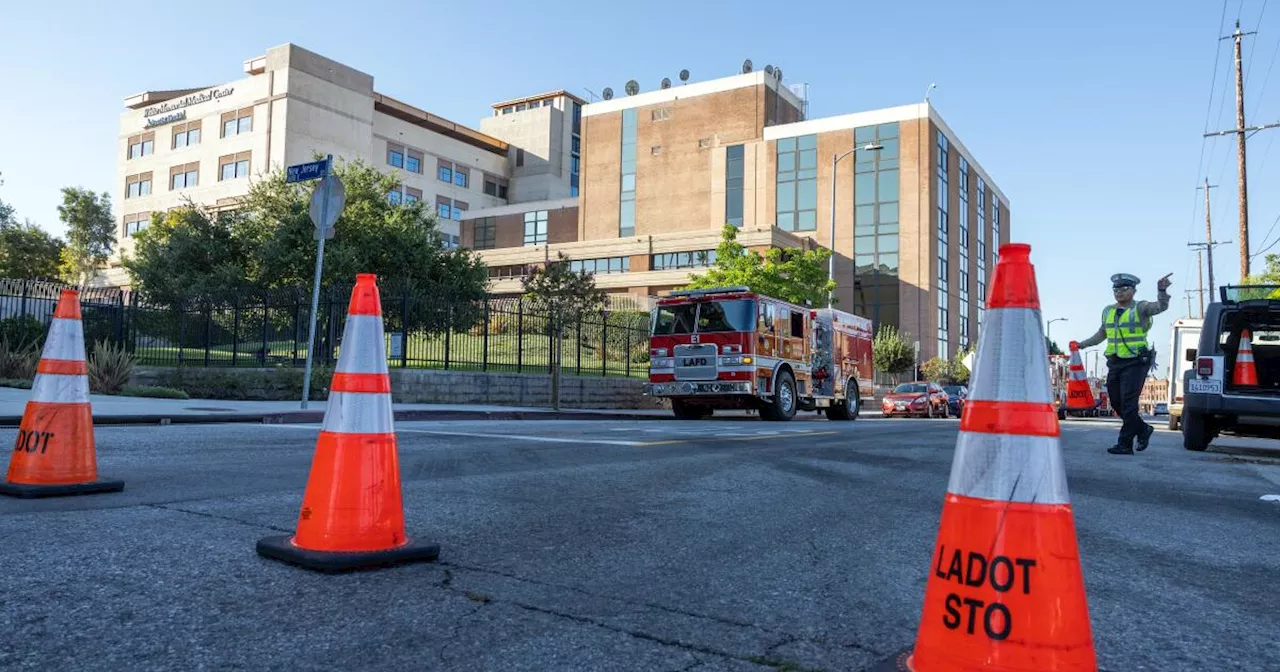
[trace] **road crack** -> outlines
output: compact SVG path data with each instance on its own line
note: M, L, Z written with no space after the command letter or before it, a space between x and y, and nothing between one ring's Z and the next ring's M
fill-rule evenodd
M274 526L256 522L244 520L232 517L185 509L178 507L161 504L143 504L141 505L150 508L182 513L207 518L232 522L252 527L267 529L288 534L292 534L294 530Z

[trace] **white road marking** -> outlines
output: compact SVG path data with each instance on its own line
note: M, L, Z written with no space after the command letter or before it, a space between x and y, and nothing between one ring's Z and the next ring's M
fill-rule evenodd
M1264 495L1259 498L1264 501L1280 503L1280 494L1270 494L1268 495Z
M645 442L585 439L572 437L551 437L509 434L482 433L476 432L455 432L432 430L397 428L397 433L418 433L434 435L518 440L534 442L555 443L574 443L638 447L649 445Z

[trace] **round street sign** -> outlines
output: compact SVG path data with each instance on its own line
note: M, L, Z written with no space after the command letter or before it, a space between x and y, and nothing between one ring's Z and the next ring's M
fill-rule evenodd
M323 232L326 238L331 238L334 224L339 217L345 204L345 186L337 176L329 175L318 182L310 202L309 212L310 218L315 225L318 233Z

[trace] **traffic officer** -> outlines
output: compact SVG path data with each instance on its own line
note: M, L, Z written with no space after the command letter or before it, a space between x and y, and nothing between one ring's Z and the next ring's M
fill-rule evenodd
M1105 353L1108 368L1107 391L1111 403L1123 420L1117 444L1108 449L1110 454L1129 455L1134 454L1134 441L1139 452L1146 449L1154 429L1140 418L1139 400L1147 375L1154 363L1155 353L1148 343L1147 334L1151 327L1153 317L1167 310L1170 300L1167 290L1170 285L1169 273L1157 282L1157 302L1133 301L1140 279L1131 274L1121 273L1111 277L1115 302L1103 310L1101 328L1092 336L1077 343L1081 349L1107 342Z

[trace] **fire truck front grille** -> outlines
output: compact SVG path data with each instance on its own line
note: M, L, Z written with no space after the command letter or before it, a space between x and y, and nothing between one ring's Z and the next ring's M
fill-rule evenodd
M694 344L690 345L678 345L674 348L675 368L675 380L714 380L717 376L717 347L713 344Z

